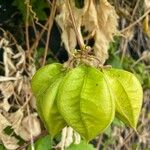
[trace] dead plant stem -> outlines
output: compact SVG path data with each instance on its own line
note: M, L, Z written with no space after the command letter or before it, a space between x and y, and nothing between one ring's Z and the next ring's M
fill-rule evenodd
M100 149L100 145L102 142L103 135L100 135L98 139L98 144L97 142L96 150L99 150Z
M137 0L137 1L132 13L131 19L132 21L134 17L138 7L141 0Z
M26 46L28 54L27 52L27 54L30 59L31 53L30 55L30 50L29 37L29 30L28 32L29 24L29 9L27 5L28 2L29 4L29 0L26 0L25 4L26 2L26 14L25 27L25 32Z
M31 150L35 150L34 143L32 130L31 123L31 116L29 108L29 105L27 105L27 109L29 120L28 121L30 132L30 138L31 146Z
M150 12L150 9L148 9L141 17L127 27L121 30L120 33L123 33L127 30L133 27L146 17Z
M66 0L66 4L68 8L70 15L70 17L72 22L73 28L75 32L77 40L81 50L85 48L85 45L83 39L80 35L78 30L77 27L74 15L71 8L70 1L68 0Z
M53 0L51 11L50 18L48 23L49 27L48 25L48 31L47 36L45 49L44 56L42 64L42 66L44 66L46 61L46 56L47 58L49 44L50 36L51 31L54 20L55 15L56 11L56 0Z
M31 47L30 51L32 52L33 50L37 48L39 42L42 36L46 30L47 27L50 19L50 16L45 25L45 28L42 29L41 32L38 33L34 42Z

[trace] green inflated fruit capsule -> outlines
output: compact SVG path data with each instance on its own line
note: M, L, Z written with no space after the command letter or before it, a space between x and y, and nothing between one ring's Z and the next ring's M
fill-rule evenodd
M128 125L136 130L136 128L138 120L142 105L143 97L143 93L141 85L137 78L131 73L123 70L117 69L103 69L103 72L106 77L115 96L116 112L116 116L121 120L127 125Z
M57 108L56 101L57 91L64 75L65 73L62 65L57 63L56 63L49 65L45 66L38 70L32 79L32 81L31 83L33 92L36 98L37 110L46 128L53 138L62 128L66 127L66 123L60 114Z
M89 141L90 140L100 133L109 126L112 121L114 117L115 109L114 98L112 94L108 84L103 75L100 71L92 67L84 66L85 65L77 67L69 72L64 78L58 91L58 95L57 102L58 108L61 114L64 118L68 125L72 127L75 130L83 137L87 140Z

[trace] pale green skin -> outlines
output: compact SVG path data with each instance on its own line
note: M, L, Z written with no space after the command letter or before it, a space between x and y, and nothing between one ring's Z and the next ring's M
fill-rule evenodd
M140 83L136 77L131 73L123 70L117 69L105 69L107 70L103 70L103 72L106 77L113 92L115 97L116 111L116 116L121 120L127 125L135 129L136 131L136 128L138 120L142 105L143 99L143 91Z
M85 65L81 65L75 68L65 71L61 64L56 63L54 64L48 65L39 69L32 79L32 89L35 96L37 100L37 109L40 116L46 128L53 137L66 126L69 125L75 130L84 138L88 141L92 139L97 135L102 132L110 125L114 118L116 111L116 116L125 123L130 126L136 130L136 127L140 112L142 104L142 99L143 95L142 88L139 82L135 76L129 72L117 69L105 69L99 70L93 67L90 67Z
M92 139L97 135L100 133L109 126L112 121L114 117L115 112L115 108L114 99L112 94L109 88L109 86L102 73L98 70L94 68L85 66L79 66L68 73L64 78L59 89L58 94L57 102L58 108L61 114L64 118L67 123L83 137L88 141Z
M33 92L37 100L36 105L37 103L37 110L47 130L48 130L52 137L53 137L66 126L66 123L60 114L57 108L56 101L57 91L64 75L63 68L61 64L60 64L54 63L56 64L53 64L45 66L38 70L32 79L32 84L31 82Z

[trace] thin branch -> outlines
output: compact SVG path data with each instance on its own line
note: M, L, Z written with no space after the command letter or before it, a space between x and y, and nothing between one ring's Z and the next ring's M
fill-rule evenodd
M132 13L131 20L133 20L135 14L141 0L137 0L137 1Z
M121 63L122 65L125 55L128 44L129 40L128 42L128 39L122 39L123 41L122 40L123 44L122 49L121 48L122 54L121 59Z
M34 32L36 40L38 37L38 32L35 25L33 18L32 21L32 25Z
M29 105L27 105L27 111L29 119L28 121L29 127L30 138L31 146L31 150L35 150L34 145L33 135L32 131L31 122L31 117L30 119L31 116L29 108Z
M121 30L120 33L122 33L129 29L133 27L146 17L150 12L150 9L149 9L142 15L144 16L142 16L134 22L127 27Z
M127 138L126 136L122 144L120 146L119 144L119 149L121 149L124 145L126 147L127 146L126 143L130 140L134 133L134 130L130 131L130 132L127 136ZM127 150L128 150L128 149L127 148Z
M47 21L44 26L45 28L42 29L40 33L38 33L34 42L31 47L30 51L32 52L33 50L37 48L39 42L42 36L46 30L47 27L49 23L50 17L49 18Z
M66 0L66 4L67 4L70 15L73 26L76 36L78 43L80 47L80 49L83 49L85 46L83 39L80 35L78 30L77 29L76 21L75 20L74 15L71 8L70 1L68 0Z
M56 11L56 0L53 0L51 11L50 18L48 23L49 25L48 30L46 43L44 56L42 64L43 67L45 64L48 51L49 44L50 36L51 31L54 20L55 15Z
M99 150L100 149L100 145L102 142L103 135L100 135L98 139L97 146L96 145L96 150Z
M43 36L44 32L48 30L47 28L51 19L51 17L50 15L46 22L44 26L43 26L41 31L36 34L36 36L35 40L30 49L30 52L33 52L34 49L36 49L42 36ZM51 5L50 6L51 8Z
M28 29L29 25L29 9L27 5L26 6L26 15L25 28L25 35L26 43L26 47L28 52L28 56L30 59L30 50L29 37L29 33ZM29 0L26 0L25 2L26 4L29 3Z

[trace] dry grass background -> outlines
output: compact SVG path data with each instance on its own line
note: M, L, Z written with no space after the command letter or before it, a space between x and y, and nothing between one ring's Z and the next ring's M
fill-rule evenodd
M28 27L29 28L28 20L25 24L25 28L26 46L19 45L14 36L3 28L0 28L1 32L0 39L0 49L3 50L2 56L2 60L0 63L1 72L0 77L0 139L7 149L23 149L24 147L17 144L17 143L20 140L13 135L19 135L22 139L26 141L25 146L34 141L38 137L42 135L44 130L43 126L36 112L35 100L32 94L30 83L31 79L33 75L36 71L35 60L36 51L33 51L38 47L39 41L43 40L45 44L45 50L44 55L39 61L42 67L46 62L46 57L49 50L49 38L54 19L54 15L56 11L56 6L55 2L51 3L49 3L52 12L47 21L44 25L40 25L41 29L39 33L35 34L35 39L31 44L29 40L30 38ZM122 63L124 63L124 59L126 55L132 56L130 52L132 48L132 50L137 57L135 63L139 63L143 62L146 66L149 71L150 67L150 24L149 26L150 18L149 14L150 10L150 4L149 0L121 0L123 1L115 0L111 0L110 3L114 6L117 13L119 17L118 21L119 23L119 32L118 32L120 41L117 51L120 55ZM112 125L111 130L107 131L110 133L105 133L96 138L93 142L96 145L97 149L114 150L150 150L150 89L144 89L144 100L136 134L132 129L119 125L120 126ZM12 135L7 135L3 130L10 126L13 130ZM39 21L36 18L33 22L32 27L36 31L35 23ZM41 37L46 32L48 32L46 40ZM27 10L30 16L30 10L30 6Z

